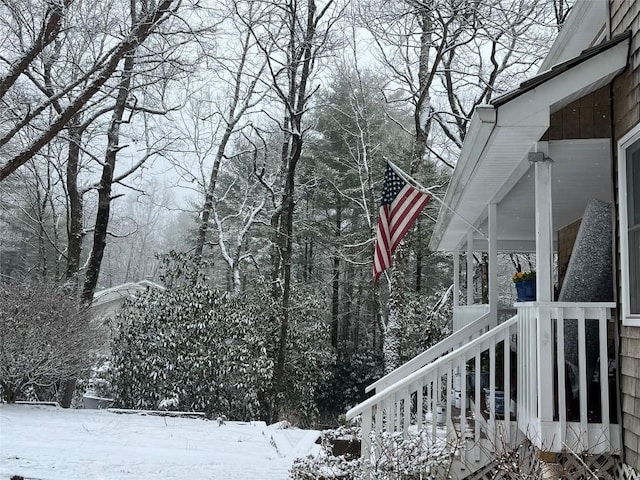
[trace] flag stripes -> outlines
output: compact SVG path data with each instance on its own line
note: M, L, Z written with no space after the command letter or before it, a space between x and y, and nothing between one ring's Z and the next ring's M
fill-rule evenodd
M398 245L431 197L425 193L421 192L401 179L388 165L383 190L382 200L379 211L375 247L373 273L376 281L384 270L390 267L392 263L392 257Z

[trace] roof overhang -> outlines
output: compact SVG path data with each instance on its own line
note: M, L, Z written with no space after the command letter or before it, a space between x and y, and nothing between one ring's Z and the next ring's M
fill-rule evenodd
M585 48L593 46L605 39L608 14L607 1L595 1L587 0L575 2L567 18L540 67L539 73L549 69L555 65L580 55Z
M517 89L494 100L491 105L477 107L475 111L455 170L444 200L448 208L441 208L429 247L434 250L452 251L464 247L471 224L478 229L487 217L487 205L501 202L529 169L528 153L535 150L538 142L549 126L551 113L584 96L608 84L626 67L629 47L629 35L623 35L585 51L579 56L561 64L524 83Z

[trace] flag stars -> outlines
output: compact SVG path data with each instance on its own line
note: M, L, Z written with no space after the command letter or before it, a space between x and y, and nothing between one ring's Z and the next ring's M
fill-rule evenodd
M397 246L431 197L425 193L419 191L411 185L407 184L388 164L384 181L376 235L373 271L376 282L382 272L391 266L393 255Z
M401 190L405 187L406 183L395 173L391 167L387 165L387 169L385 175L385 180L382 194L381 205L390 205L397 196Z

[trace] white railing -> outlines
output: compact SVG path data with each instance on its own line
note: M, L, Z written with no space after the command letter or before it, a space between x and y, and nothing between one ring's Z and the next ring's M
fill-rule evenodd
M489 310L489 304L475 304L473 305L469 305L453 306L453 332L456 332L482 316L488 314Z
M391 385L380 390L372 397L347 412L347 420L362 415L362 453L365 457L373 453L370 434L380 435L386 432L401 432L405 437L411 432L420 432L434 449L453 447L463 463L480 460L481 453L486 450L486 445L480 445L481 438L493 446L510 444L516 435L515 423L509 420L516 417L511 402L515 381L510 375L512 362L512 340L517 333L518 317L514 317L471 341L464 342L453 351L436 359ZM503 395L496 397L496 391L500 391Z
M488 313L481 314L467 325L454 333L448 337L389 373L377 381L366 387L365 392L380 391L387 387L396 383L422 367L432 362L438 358L456 349L481 335L489 330L490 326L490 319Z
M387 432L400 432L405 438L413 433L427 440L427 444L436 449L450 448L461 465L481 467L481 457L487 452L516 446L525 434L541 451L558 452L568 449L577 453L620 453L620 429L615 417L615 388L615 373L608 348L612 343L612 303L531 303L517 304L518 314L500 325L470 340L464 341L458 336L454 342L457 347L447 353L454 346L443 342L421 355L418 364L412 360L408 373L391 383L376 382L374 395L347 412L347 419L362 416L362 456L378 455L371 440ZM470 335L487 320L484 316L453 335Z
M600 453L604 452L617 453L620 449L620 429L611 417L611 396L610 380L615 386L615 375L609 364L608 344L611 344L609 330L614 303L541 303L531 302L518 307L519 324L518 341L519 346L518 379L518 426L540 450L558 452L565 448L578 452Z

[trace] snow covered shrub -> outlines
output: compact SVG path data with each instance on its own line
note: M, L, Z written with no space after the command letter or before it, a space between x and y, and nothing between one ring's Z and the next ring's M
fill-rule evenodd
M290 419L306 425L318 415L318 399L326 388L330 375L330 365L335 361L330 345L330 328L328 320L328 312L325 304L317 294L299 289L293 291L287 347L287 360L285 378L286 387L284 394L284 414Z
M106 398L111 398L113 395L113 389L110 376L111 364L110 357L104 354L97 354L95 358L95 362L90 371L88 377L84 378L79 378L76 385L77 399L75 397L73 402L80 404L82 395L86 393L99 397Z
M330 367L330 378L326 381L326 386L320 393L318 400L321 415L330 418L336 418L347 411L351 407L357 404L366 398L365 387L383 376L383 360L380 350L371 346L363 345L359 350L347 349L339 349L336 356Z
M113 380L119 405L130 408L156 409L163 400L178 398L166 408L203 411L212 416L224 415L234 421L268 417L273 390L272 386L273 370L276 358L280 311L268 286L259 284L243 296L236 298L209 288L206 278L183 256L175 255L166 265L167 270L163 280L168 289L148 291L127 303L118 318L118 325L113 344ZM323 316L324 308L312 295L294 295L287 346L286 387L281 401L287 414L294 413L304 418L317 413L316 400L317 391L323 386L327 376L327 366L331 360L327 326Z
M93 348L96 343L96 330L84 316L79 314L74 297L60 287L45 281L39 280L0 284L0 384L4 399L11 403L21 398L27 390L43 392L50 392L51 398L40 398L40 400L54 400L55 391L52 387L61 381L86 375L93 362Z
M209 416L224 414L228 417L239 420L256 418L259 410L259 396L266 388L271 377L272 363L267 354L261 329L268 319L237 301L210 289L203 283L198 282L187 288L175 287L162 291L149 291L126 305L119 318L120 326L113 343L114 382L118 404L129 408L156 409L164 399L177 398L167 408L178 410L204 411Z
M359 428L349 427L340 427L335 430L322 431L321 450L319 454L296 460L290 471L290 478L296 480L325 480L332 479L365 480L409 480L427 478L448 478L451 462L446 445L433 445L426 434L413 434L403 439L401 433L371 434L371 441L374 461L357 456L335 455L332 450L336 439L353 438L360 438L361 432Z
M296 459L289 473L289 478L295 480L364 479L364 461L360 456L340 455L333 451L336 440L351 440L360 442L361 430L356 427L341 426L335 429L322 431L320 441L321 448L319 454Z

